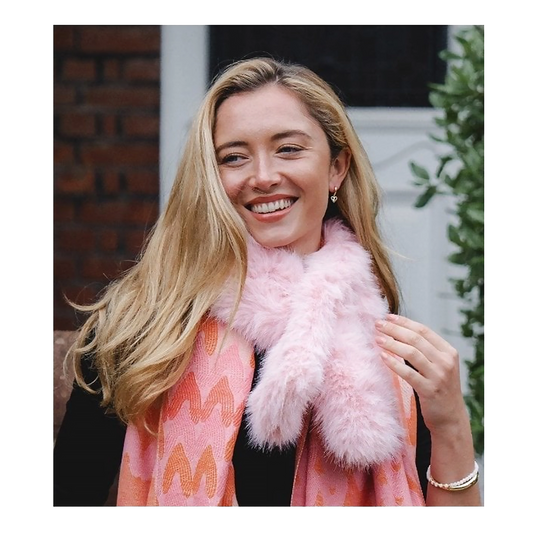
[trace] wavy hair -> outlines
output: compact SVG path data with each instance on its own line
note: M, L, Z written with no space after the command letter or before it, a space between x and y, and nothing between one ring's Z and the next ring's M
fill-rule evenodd
M368 159L340 100L328 84L306 67L281 63L268 57L237 62L224 71L212 84L193 122L167 205L153 228L135 265L107 287L102 297L94 304L73 307L90 314L66 360L72 364L78 384L95 393L83 377L80 364L84 357L90 357L98 372L104 406L110 406L124 422L146 422L150 407L157 405L165 392L177 382L189 363L197 332L209 309L220 293L223 284L230 275L236 275L242 289L246 275L246 227L224 191L219 175L213 140L217 109L223 101L235 94L255 90L269 84L278 84L292 91L303 103L326 134L333 160L344 148L350 151L351 159L349 171L338 193L338 201L325 216L340 216L353 231L372 257L374 270L392 313L398 310L398 289L385 248L380 238L376 223L379 201L379 189Z

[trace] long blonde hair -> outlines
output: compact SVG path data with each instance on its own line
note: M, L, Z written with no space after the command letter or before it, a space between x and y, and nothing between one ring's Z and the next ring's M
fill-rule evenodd
M90 314L67 358L72 363L78 384L91 391L91 384L85 383L81 369L81 359L90 356L99 374L104 406L111 406L123 421L146 421L147 412L181 376L189 363L198 329L229 275L236 275L242 288L246 275L246 228L225 193L220 180L213 142L217 109L224 100L237 93L255 90L267 84L281 84L298 96L326 133L333 160L344 148L351 153L350 169L337 195L334 215L342 217L372 256L374 270L392 312L398 310L398 289L376 223L379 201L379 189L367 157L341 102L329 85L307 68L297 65L289 65L265 58L237 62L222 73L209 90L192 126L167 205L154 227L136 264L119 279L109 285L101 299L92 305L74 307Z

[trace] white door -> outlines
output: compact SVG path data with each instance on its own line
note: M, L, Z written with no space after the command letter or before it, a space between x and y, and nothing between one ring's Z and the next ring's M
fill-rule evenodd
M429 133L439 133L434 123L435 111L431 109L355 109L348 110L350 117L368 154L383 192L383 199L380 225L384 239L391 249L391 256L402 294L402 314L427 325L449 340L459 351L464 359L473 355L472 347L460 334L459 300L454 294L448 278L458 275L457 268L449 264L446 258L453 251L447 239L447 226L451 218L450 212L452 199L437 196L423 209L414 208L414 203L421 190L414 186L409 162L414 161L431 171L436 169L438 151L442 152L443 147L429 138ZM467 372L463 371L463 386Z

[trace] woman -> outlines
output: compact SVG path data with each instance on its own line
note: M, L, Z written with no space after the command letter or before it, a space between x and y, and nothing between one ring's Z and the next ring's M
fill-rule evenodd
M469 420L460 389L457 351L427 327L398 315L398 290L376 226L378 188L369 163L343 107L331 88L308 69L263 58L238 62L223 73L211 87L193 125L167 206L156 225L138 263L121 279L113 283L99 302L83 309L91 313L71 354L79 386L91 392L91 380L97 378L103 406L111 407L127 426L123 450L120 435L114 437L115 455L103 453L108 485L122 455L118 505L480 505ZM62 427L56 446L58 492L75 460ZM416 453L418 404L418 437L426 427L432 436L426 498L420 482L423 456ZM64 423L72 425L77 403L86 404L88 395L76 388ZM119 432L117 423L107 417L102 430ZM264 471L274 476L272 488L264 493ZM93 431L87 419L77 431ZM261 475L252 469L263 463ZM65 481L62 494L72 489Z

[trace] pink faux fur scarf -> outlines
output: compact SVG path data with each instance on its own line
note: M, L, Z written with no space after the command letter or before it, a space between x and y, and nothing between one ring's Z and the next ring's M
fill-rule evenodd
M306 413L311 410L312 421L322 438L326 453L340 466L364 468L397 458L402 448L405 431L400 419L391 372L381 361L375 341L374 322L386 314L387 306L381 295L371 269L370 257L351 232L337 219L325 223L321 250L303 257L284 249L265 249L250 237L248 252L248 271L243 294L230 326L253 345L266 352L257 385L249 396L246 406L246 418L254 445L267 448L278 447L296 443L302 431ZM212 316L223 322L229 323L234 307L236 290L235 282L229 281L223 293L211 310Z
M237 505L232 458L245 407L255 445L271 447L298 441L291 506L356 506L425 505L415 466L416 409L412 388L382 364L374 343L374 320L387 312L370 270L369 257L341 222L328 222L324 229L324 246L317 252L303 258L284 250L267 250L250 240L248 273L244 293L231 328L226 326L234 304L235 286L231 281L199 330L190 363L180 380L164 395L161 406L150 413L149 419L157 428L155 435L132 423L127 427L118 492L118 505L200 506L213 505ZM258 385L250 392L254 370L254 346L266 351Z

